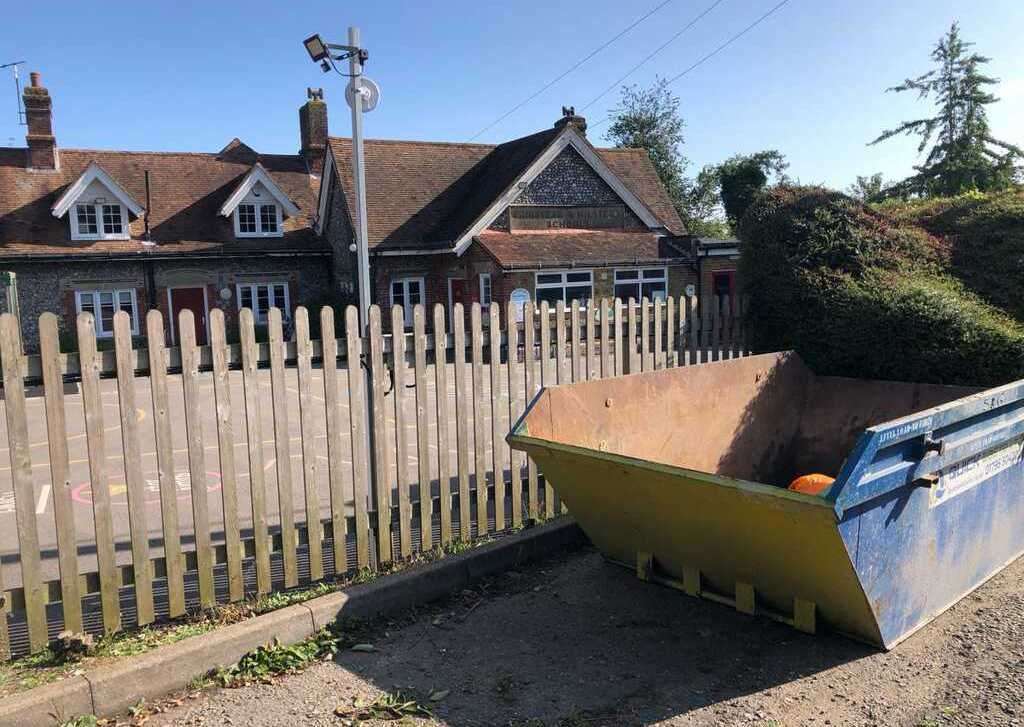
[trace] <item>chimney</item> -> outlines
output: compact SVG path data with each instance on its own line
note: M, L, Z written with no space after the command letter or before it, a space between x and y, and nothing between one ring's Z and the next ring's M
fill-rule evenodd
M47 89L41 85L41 75L33 71L30 75L30 85L23 91L23 100L28 130L26 137L28 149L28 167L32 169L53 170L59 168L59 158L52 123L52 102Z
M586 136L587 123L585 117L576 115L574 106L566 107L562 106L562 117L555 121L554 128L561 129L570 125L578 132L582 135Z
M323 88L307 88L307 101L299 110L301 154L305 160L308 169L311 174L320 174L322 170L323 160L328 134L328 127L327 106L323 99Z

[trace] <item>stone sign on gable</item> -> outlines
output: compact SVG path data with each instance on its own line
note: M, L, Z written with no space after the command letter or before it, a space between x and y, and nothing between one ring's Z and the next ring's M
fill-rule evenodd
M589 206L562 206L514 205L509 208L510 227L511 231L524 230L574 229L623 229L625 225L625 207L621 205Z

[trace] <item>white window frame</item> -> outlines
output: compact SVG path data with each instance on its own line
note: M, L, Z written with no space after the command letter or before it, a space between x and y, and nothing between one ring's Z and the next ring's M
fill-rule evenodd
M593 300L593 296L594 274L592 269L566 269L562 270L540 270L535 273L534 298L535 304L539 305L540 301L537 294L539 290L562 289L562 299L568 308L571 304L571 300L566 300L566 288L570 286L578 286L584 284L580 281L567 282L567 274L573 274L586 273L589 277L589 282L591 293L589 300ZM561 278L561 283L540 283L540 275L553 275L560 274ZM581 301L581 310L586 310L585 302Z
M635 282L638 286L638 291L641 295L634 300L639 305L642 301L642 285L644 281L643 274L650 271L658 271L662 274L660 278L651 278L646 282L663 282L665 287L665 296L663 300L668 298L668 268L661 266L649 266L647 267L637 267L615 268L613 275L613 288L612 286L613 297L620 297L615 294L616 287L621 283L618 278L620 272L637 272L638 277ZM628 284L634 282L630 280L622 280L621 284ZM623 302L628 301L624 297ZM654 298L649 299L653 302Z
M263 286L268 288L268 309L274 307L281 309L283 319L290 320L290 295L289 284L287 280L274 280L270 281L236 283L236 297L238 310L243 309L242 296L243 289L249 289L253 305L252 309L255 323L263 325L267 323L267 311L260 312L256 303L258 299L257 288ZM275 286L284 286L284 295L283 306L276 298L274 290Z
M105 202L77 202L72 204L68 215L70 224L71 240L123 240L130 239L129 221L127 211L124 205L117 202L103 201ZM103 212L103 206L118 207L120 214L122 231L118 233L104 233ZM96 217L97 227L97 233L80 232L78 224L78 206L91 207Z
M481 307L484 311L488 309L493 297L492 279L490 273L481 273L479 276L479 296Z
M420 286L420 305L426 306L426 295L425 278L422 276L405 276L393 278L389 281L388 290L388 295L391 306L395 305L393 286L397 283L403 284L403 304L404 322L406 327L411 327L413 324L413 316L414 306L409 303L409 297L408 284L411 282L418 282Z
M108 288L106 289L75 289L75 297L76 313L80 314L83 310L82 305L82 297L87 296L93 296L93 313L95 324L95 333L97 338L111 338L114 334L113 327L109 330L104 328L98 300L100 294L110 293L116 303L115 313L121 309L120 295L126 292L130 294L131 304L131 332L134 337L140 335L137 297L135 288Z
M236 238L262 238L283 237L283 212L281 204L269 194L257 196L250 193L236 206L232 214ZM242 232L240 228L240 209L241 205L250 205L254 206L256 232ZM275 207L276 231L263 231L261 207L271 206Z

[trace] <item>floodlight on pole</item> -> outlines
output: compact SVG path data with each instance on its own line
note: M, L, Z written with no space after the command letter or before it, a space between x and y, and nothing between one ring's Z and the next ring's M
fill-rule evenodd
M377 84L363 76L363 66L369 58L368 52L360 46L360 35L358 27L350 27L348 31L348 45L326 43L317 33L302 41L313 62L320 63L325 72L332 69L350 79L345 95L352 110L352 136L353 178L356 199L355 250L357 258L360 325L361 333L365 336L370 304L370 282L364 158L362 127L363 112L374 110L380 96L380 90ZM349 60L349 74L342 73L333 62Z
M318 33L313 35L303 41L305 47L311 58L314 62L318 62L326 58L328 54L328 49Z

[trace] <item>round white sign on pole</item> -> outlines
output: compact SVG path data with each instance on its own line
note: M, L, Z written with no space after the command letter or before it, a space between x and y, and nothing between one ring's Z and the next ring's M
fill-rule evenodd
M523 314L525 304L531 300L531 296L528 290L520 288L516 288L510 295L509 300L515 306L517 322L523 322Z

